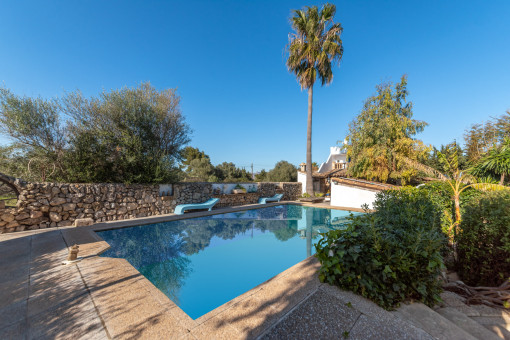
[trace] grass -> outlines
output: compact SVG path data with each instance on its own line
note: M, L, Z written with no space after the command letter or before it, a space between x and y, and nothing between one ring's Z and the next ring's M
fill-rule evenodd
M16 196L12 195L0 195L0 201L5 201L5 202L6 207L12 207L16 206L17 200Z

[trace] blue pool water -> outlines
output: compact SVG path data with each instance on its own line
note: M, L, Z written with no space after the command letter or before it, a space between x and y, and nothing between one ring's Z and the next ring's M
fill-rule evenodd
M315 253L314 244L318 241L321 233L336 228L342 228L350 212L346 211L288 205L277 206L209 216L99 232L97 233L112 247L101 256L124 258L191 317L195 319L251 289Z

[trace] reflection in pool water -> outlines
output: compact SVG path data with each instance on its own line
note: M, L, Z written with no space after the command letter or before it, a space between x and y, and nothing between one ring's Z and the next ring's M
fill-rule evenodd
M320 233L343 227L350 212L292 205L277 206L209 216L99 232L97 233L112 246L101 256L125 258L149 280L194 319L206 313L274 276L316 252L312 246L321 237Z

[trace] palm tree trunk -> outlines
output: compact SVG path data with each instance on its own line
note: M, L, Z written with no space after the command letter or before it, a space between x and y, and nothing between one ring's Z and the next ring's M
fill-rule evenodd
M312 162L311 146L312 142L311 143L312 133L312 116L313 94L313 85L308 88L308 109L307 132L307 138L306 161L306 193L307 193L313 196L313 191Z
M458 234L456 233L460 225L461 220L460 203L460 195L457 193L456 192L454 196L455 208L455 216L456 214L455 229L453 230L454 234L454 238Z
M502 185L504 185L505 175L505 173L502 173L501 175L499 184Z

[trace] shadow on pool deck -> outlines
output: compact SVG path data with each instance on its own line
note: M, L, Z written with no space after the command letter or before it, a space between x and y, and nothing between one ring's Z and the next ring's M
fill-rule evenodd
M89 336L106 338L106 334L76 266L64 266L60 264L67 256L67 247L59 230L40 232L25 232L5 235L1 235L0 242L0 271L2 275L0 281L0 339L59 338Z

